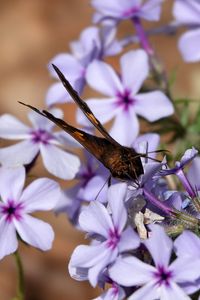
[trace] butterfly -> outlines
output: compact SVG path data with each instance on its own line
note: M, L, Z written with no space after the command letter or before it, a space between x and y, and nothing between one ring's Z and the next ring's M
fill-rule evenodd
M45 110L40 111L40 110L28 104L19 101L19 103L26 106L48 119L54 123L69 134L76 140L109 170L112 176L118 179L123 180L137 180L144 172L141 160L142 154L137 153L134 149L129 147L123 146L113 139L95 116L86 103L80 97L60 70L54 65L52 65L63 85L72 98L82 111L88 119L97 129L101 133L103 137L98 137L94 135L88 133L80 129L73 127L63 120L56 117L47 111Z

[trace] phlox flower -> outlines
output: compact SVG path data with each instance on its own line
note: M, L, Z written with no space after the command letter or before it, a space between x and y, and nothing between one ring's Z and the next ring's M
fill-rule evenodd
M143 93L138 93L145 79L147 78L149 71L148 57L144 50L137 50L133 51L130 51L122 56L120 60L121 70L121 76L119 77L112 67L104 62L96 60L89 65L86 74L86 79L89 85L96 90L106 95L105 98L101 99L94 98L87 101L87 103L97 118L104 124L114 118L115 119L110 131L111 136L124 145L129 146L137 136L139 131L139 124L137 116L138 115L152 122L170 115L174 112L173 105L164 93L160 91L155 91ZM88 122L82 114L78 113L78 122L84 125L88 125Z
M140 18L142 18L149 21L158 21L160 17L162 0L128 0L124 0L122 4L120 0L92 0L91 3L94 8L97 12L99 14L94 16L94 20L96 20L100 21L106 19L113 19L117 21L129 19L131 19L135 17Z
M79 218L79 222L81 229L87 232L92 237L96 238L94 243L90 245L81 245L76 248L73 253L69 265L69 270L72 276L80 280L81 275L87 273L87 277L92 286L96 286L99 277L106 267L110 264L115 261L119 253L134 249L138 247L140 243L138 235L133 230L130 226L126 227L127 219L127 212L124 205L124 201L126 196L127 187L125 183L121 183L113 185L109 188L107 197L108 199L108 205L111 215L108 210L102 203L93 201L87 208L82 211Z
M0 259L16 251L18 247L17 233L24 242L30 245L45 251L51 248L54 237L54 233L50 225L30 215L30 213L37 211L44 211L53 209L60 196L60 190L59 186L55 181L45 178L41 178L34 181L23 190L25 179L25 170L23 167L15 168L10 168L0 167L0 246Z
M190 299L183 287L184 283L188 282L192 282L198 278L200 273L199 269L200 265L199 260L193 259L186 259L181 256L170 263L173 247L173 242L166 234L161 226L157 225L151 225L151 230L150 237L143 242L151 255L155 266L143 262L134 256L119 257L113 265L109 269L109 274L112 280L113 280L117 283L126 287L136 287L140 286L132 295L127 298L130 300L153 300L157 299L166 300Z
M184 60L187 62L195 62L200 60L200 2L196 0L175 0L173 8L173 14L176 20L179 24L185 25L189 27L189 30L182 34L179 40L178 45L180 51Z
M85 73L88 65L95 59L101 59L105 56L115 55L120 52L122 48L119 43L115 38L115 29L107 26L100 28L92 26L83 30L78 41L71 42L71 46L72 54L68 53L61 53L57 55L50 61L49 65L49 69L52 76L56 79L58 79L57 75L52 67L52 64L56 65L63 73L78 93L81 94L85 85ZM46 104L50 106L56 103L64 103L67 101L71 101L69 96L65 89L60 81L53 84L49 89L46 96Z
M59 148L58 146L67 145L75 146L76 144L74 140L68 135L60 131L52 133L52 131L54 124L42 116L34 112L30 112L28 115L29 119L32 124L32 128L26 125L13 116L8 114L2 115L0 118L0 137L5 139L16 140L23 140L14 145L0 149L0 164L7 166L17 166L30 164L39 153L41 153L42 158L45 168L53 175L63 179L73 179L78 171L80 166L80 161L78 157ZM57 116L61 116L61 110L55 109L51 112Z

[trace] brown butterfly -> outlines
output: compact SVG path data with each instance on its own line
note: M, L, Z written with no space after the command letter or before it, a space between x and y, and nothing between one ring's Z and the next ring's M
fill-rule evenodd
M140 157L145 156L136 152L133 148L126 147L121 145L109 135L109 134L99 121L94 115L86 103L79 96L59 69L53 64L53 67L59 77L65 88L73 99L89 120L98 130L103 136L103 138L92 135L70 125L61 119L57 118L47 111L43 110L41 111L34 107L30 105L20 102L18 102L30 108L36 112L50 120L69 134L74 138L87 150L101 162L110 172L112 176L121 180L136 180L140 175L144 173L142 163Z

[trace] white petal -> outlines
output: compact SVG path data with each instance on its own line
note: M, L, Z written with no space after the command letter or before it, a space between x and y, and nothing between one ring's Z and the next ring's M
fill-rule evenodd
M143 50L136 50L134 51L130 51L123 55L120 60L121 66L122 77L122 81L124 86L124 88L128 88L131 92L132 95L135 95L142 85L144 80L147 78L149 72L149 68L148 57L145 51Z
M110 131L110 135L117 141L121 144L125 146L130 146L138 134L139 130L139 123L135 113L134 108L130 108L129 111L124 111L118 114L115 119Z
M192 24L199 24L200 22L199 16L200 14L200 6L199 1L195 0L187 0L183 1L177 0L174 3L173 10L173 14L177 21L187 24L187 23Z
M0 170L0 194L2 198L2 199L5 203L8 199L17 201L20 198L24 184L25 180L25 169L22 167L15 168L11 168L1 167Z
M128 300L152 300L159 299L158 297L158 293L156 288L154 284L154 282L149 282L149 283L140 288L129 297L128 296ZM164 300L163 297L162 300ZM166 298L165 300L167 300Z
M136 101L135 108L136 113L145 118L149 121L152 122L157 120L168 116L173 114L174 110L173 106L171 102L167 96L165 96L165 94L160 91L154 91L152 92L145 93L143 94L139 94L135 96Z
M141 9L141 12L139 13L139 17L143 18L149 21L158 21L160 17L161 11L161 5L164 0L149 0L144 3Z
M44 251L51 249L53 240L54 238L54 233L51 226L47 223L31 216L26 214L24 214L22 219L19 220L21 221L14 220L15 227L19 234L22 239L23 240L30 245L40 249Z
M113 222L115 227L117 227L120 233L122 231L127 221L127 212L124 205L126 195L127 191L127 184L125 183L118 183L120 184L115 184L111 186L108 190L108 201L111 208Z
M26 213L40 210L50 210L54 208L61 195L59 184L53 180L45 178L41 178L34 181L24 190L20 199L25 205L25 209Z
M111 97L115 96L118 92L122 92L123 88L119 78L113 68L109 65L101 61L94 60L88 67L86 73L86 80L90 86L94 89L107 96L111 96Z
M177 299L184 300L191 300L191 298L187 295L186 294L182 288L175 283L176 282L171 281L169 286L162 285L160 290L159 291L158 295L160 299L167 300L179 300Z
M119 251L120 253L126 251L127 251L138 248L140 244L140 239L137 233L129 226L125 229L126 230L122 232L120 240L118 245Z
M15 227L14 227L13 223L7 222L3 217L0 221L0 259L1 259L5 256L15 252L17 250L18 244Z
M0 136L1 138L10 139L25 139L29 137L30 135L29 133L31 129L23 123L13 116L8 114L5 114L0 117Z
M200 61L200 29L194 29L196 30L191 30L183 34L180 38L178 43L179 49L182 55L184 60L187 62L193 62Z
M74 147L80 148L81 147L80 143L79 143L70 135L66 132L62 131L56 131L58 132L54 132L53 135L63 146Z
M46 145L41 144L40 147L42 158L45 166L47 170L55 176L60 177L58 178L69 180L74 178L78 171L80 166L80 161L78 157L70 153L64 151L55 146L50 144Z
M39 151L39 147L37 143L30 142L32 141L30 140L26 140L11 146L3 148L0 148L0 163L5 166L12 167L17 167L31 163Z
M94 114L97 119L103 124L111 120L117 113L120 109L116 104L116 99L114 98L108 98L104 99L91 99L87 100L87 103L91 110ZM78 110L77 113L77 119L78 123L82 125L87 126L89 121L83 113L82 111Z

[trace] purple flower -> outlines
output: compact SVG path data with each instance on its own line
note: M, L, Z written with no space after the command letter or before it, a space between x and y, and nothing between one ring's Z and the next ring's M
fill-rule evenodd
M119 43L115 38L115 29L110 27L106 26L100 29L93 26L94 27L89 27L83 30L78 41L72 42L71 45L72 54L64 53L56 55L51 61L49 65L49 69L52 76L56 79L58 79L57 75L52 67L52 63L58 67L63 73L78 93L81 94L85 85L85 73L88 65L95 59L101 59L105 56L115 55L120 52L122 48ZM64 103L71 99L60 81L58 83L54 83L49 89L47 93L46 100L47 105L50 106L56 103Z
M80 273L84 273L83 270L87 271L89 280L92 286L96 286L99 277L102 271L111 263L115 261L119 253L134 249L138 247L140 242L138 237L131 227L126 227L127 219L127 212L124 206L124 202L126 195L127 187L125 183L120 183L110 187L108 191L108 203L111 214L109 214L108 209L101 202L91 202L89 206L80 214L79 221L81 229L85 230L90 236L94 236L97 240L89 246L85 245L81 245L76 248L73 253L69 265L69 269L72 276L80 278L81 277Z
M183 34L179 40L178 46L183 58L186 62L195 62L200 60L200 2L196 0L176 0L174 4L173 11L174 16L178 23L185 25L188 25L190 29L185 33Z
M45 251L51 248L54 235L52 228L49 224L29 215L31 213L39 210L44 211L53 209L60 196L60 190L59 186L55 181L45 178L38 179L33 182L23 190L23 188L25 181L25 170L23 167L17 168L10 168L0 167L0 197L1 195L0 210L0 259L7 255L16 251L18 246L17 233L23 241L30 245Z
M144 50L134 50L123 55L120 60L121 68L121 76L120 78L110 65L100 61L95 61L90 64L87 70L86 77L88 84L93 88L107 96L105 98L100 100L95 98L88 100L88 104L95 115L103 124L115 117L114 123L111 129L110 134L118 141L124 145L130 146L139 131L139 123L137 117L138 114L151 122L170 115L174 112L173 107L169 99L160 91L149 92L137 94L149 72L148 57ZM78 116L78 120L81 124L88 125L88 121L80 114Z
M99 15L94 18L99 21L109 18L117 21L129 19L131 19L135 17L142 18L149 21L158 21L160 17L162 0L148 0L144 2L145 1L139 0L124 0L122 4L120 0L92 0L91 2L92 6L96 9Z
M110 288L106 291L100 296L92 300L121 300L125 299L125 293L123 289L118 285L114 283L113 283L111 288Z
M71 188L69 188L64 191L64 194L57 203L55 210L59 213L62 212L66 212L68 216L72 223L76 224L78 219L79 214L81 209L81 205L85 202L95 201L96 200L101 202L105 202L107 193L108 186L107 181L108 181L109 173L107 169L102 165L91 155L86 151L84 151L85 157L85 163L82 164L79 171L76 175L75 179L79 181Z
M191 261L196 260L200 263L200 250L199 252L200 246L200 239L197 235L190 231L186 230L174 241L175 251L178 257L180 257L179 256ZM184 287L186 289L189 294L195 292L200 289L200 273L199 276L196 280L192 282L188 282L186 286L186 283Z
M65 145L77 145L69 135L63 134L63 132L57 132L53 133L52 130L54 124L43 117L31 111L28 116L33 126L32 128L24 124L13 116L7 114L0 116L0 137L3 138L13 140L24 140L14 145L0 149L0 164L7 166L17 166L30 164L37 156L40 151L45 168L51 173L56 176L63 179L73 179L78 171L80 166L80 162L78 157L61 149L56 146L62 146L65 141ZM57 109L51 110L56 116L61 115L61 111Z
M200 262L197 260L186 259L181 256L179 257L170 264L170 260L172 252L173 244L172 240L166 235L163 228L158 225L151 225L152 231L149 238L143 242L151 255L155 266L143 262L133 256L119 257L112 267L110 267L109 272L110 277L118 284L129 287L134 287L142 286L128 298L129 300L172 299L190 299L181 285L186 282L192 282L198 278L200 274Z

